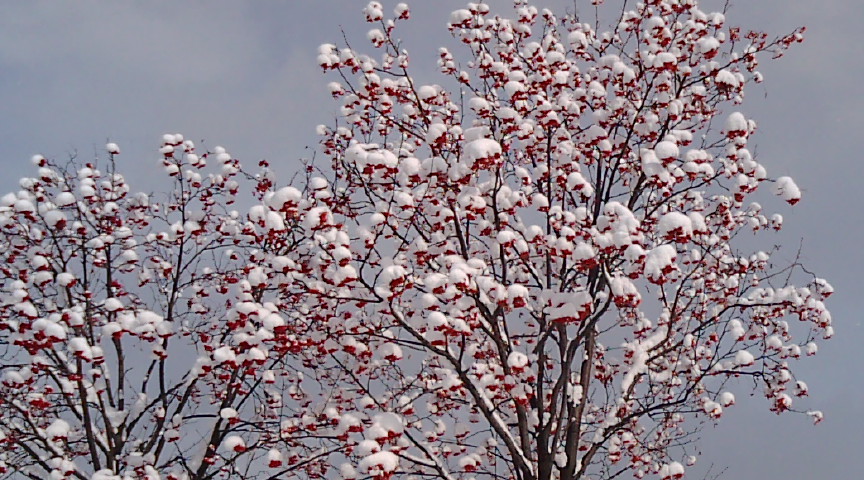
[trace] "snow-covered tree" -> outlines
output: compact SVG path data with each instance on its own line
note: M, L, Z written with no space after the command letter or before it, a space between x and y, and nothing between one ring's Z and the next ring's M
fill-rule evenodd
M278 297L267 293L268 286L280 283L292 261L280 255L294 250L296 221L284 218L301 199L301 192L287 186L278 192L282 216L257 206L244 215L230 209L239 204L259 203L273 183L265 163L256 175L245 174L239 162L220 147L199 155L193 143L178 135L165 135L160 151L168 191L156 194L135 193L117 170L119 147L111 142L102 165L72 161L62 165L37 155L32 159L39 173L20 181L20 191L0 198L0 424L0 478L160 479L252 478L257 475L286 477L293 473L319 477L328 446L315 429L329 420L311 415L310 401L300 398L297 385L314 366L295 358L307 340L304 324L287 315L294 307L287 286Z
M343 478L422 478L609 479L628 472L636 477L679 478L696 459L692 439L700 424L717 421L735 402L735 390L758 387L774 412L802 411L792 399L808 392L793 370L797 358L816 353L816 341L832 336L831 318L823 303L833 289L795 263L775 267L770 251L755 250L768 231L781 229L782 219L755 201L775 205L771 191L792 206L801 198L799 189L789 177L773 178L748 147L757 127L741 110L746 84L763 80L757 68L762 56L777 57L802 38L803 29L777 38L728 26L724 14L701 11L695 0L655 0L597 8L591 18L557 15L517 0L511 17L491 12L489 5L474 2L450 15L449 28L460 50L439 49L440 84L420 82L394 29L411 15L403 3L390 15L378 1L365 7L373 53L332 45L321 45L318 62L334 79L329 88L341 107L335 126L321 127L323 150L333 162L309 188L315 214L305 220L308 238L301 242L311 255L298 282L317 301L309 312L329 337L321 352L345 444ZM615 18L608 30L598 28L604 14Z
M33 158L38 173L0 203L0 478L156 479L397 478L560 480L614 478L623 474L678 479L696 459L692 440L702 424L718 421L740 390L763 392L773 412L805 412L793 397L807 395L807 385L793 373L796 359L817 353L817 340L832 336L831 318L823 303L832 288L798 264L774 265L775 249L755 250L783 220L758 204L798 203L801 191L789 177L772 178L747 147L757 127L740 109L747 83L761 81L758 59L782 54L803 32L774 38L729 27L723 14L702 12L694 0L656 0L592 9L592 18L560 17L518 0L511 18L493 14L487 4L473 3L450 14L449 29L461 45L459 51L439 50L440 84L421 82L394 30L411 12L399 3L391 17L377 1L366 5L373 56L349 47L321 46L318 59L342 108L334 126L319 128L328 165L306 167L300 183L280 188L264 162L252 173L220 147L202 154L180 135L166 135L160 150L168 187L164 194L135 194L119 171L120 148L110 143L101 165ZM599 20L610 15L615 21L604 31Z

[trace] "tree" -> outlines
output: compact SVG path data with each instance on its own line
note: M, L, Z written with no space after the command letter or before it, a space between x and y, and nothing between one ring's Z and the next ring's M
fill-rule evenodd
M409 56L393 32L410 13L401 3L390 20L376 1L364 9L376 55L364 55L349 46L322 45L318 63L338 78L329 87L342 106L336 126L324 129L324 150L333 163L328 187L323 184L317 277L307 287L327 307L321 320L337 338L328 349L341 373L333 387L365 398L364 430L352 436L360 472L347 465L343 476L389 478L402 472L435 478L614 478L628 471L636 477L680 478L695 458L691 440L700 423L716 421L735 401L735 380L745 377L761 388L773 412L797 411L792 397L807 395L807 385L793 374L794 359L816 353L816 338L832 336L831 317L822 302L833 290L798 264L775 268L769 252L751 250L747 233L781 229L782 219L756 203L765 184L790 205L798 202L801 192L789 177L771 178L748 147L757 125L738 110L748 83L762 81L757 62L764 54L778 56L802 38L803 29L775 38L726 26L724 14L702 12L695 1L656 0L622 5L609 31L598 31L599 17L613 12L598 8L589 22L572 13L562 17L516 0L514 18L499 17L481 2L451 13L448 29L462 45L462 57L442 47L438 64L445 85L422 84L410 73ZM380 418L399 427L382 431ZM347 401L344 415L356 415Z
M301 471L311 477L322 468L315 460L326 455L314 429L320 419L309 416L309 402L294 401L306 364L297 361L295 353L305 345L304 327L282 315L293 310L292 304L273 303L264 290L290 262L278 253L294 250L297 239L278 215L253 206L245 216L231 209L239 195L241 203L259 202L273 183L265 161L260 172L251 176L221 146L199 156L193 142L169 133L160 148L168 191L161 195L135 194L115 166L120 147L108 143L105 166L73 160L64 166L37 155L33 159L39 174L20 180L21 190L0 199L0 243L2 250L0 317L2 371L0 375L0 478L69 478L105 480L124 478L156 479L273 478ZM289 213L301 198L300 190L279 189L283 210ZM291 299L286 288L281 298ZM266 231L255 222L266 222Z
M12 478L151 479L274 478L608 479L627 473L678 479L695 459L692 441L702 424L717 421L735 399L732 391L742 377L761 387L774 412L801 412L791 397L807 395L807 386L792 373L795 358L816 353L816 339L833 334L824 301L832 287L797 264L775 267L769 253L750 247L783 222L756 203L767 185L792 205L801 193L789 177L771 178L747 147L757 125L736 110L748 82L761 80L756 61L765 54L781 55L804 31L776 38L726 27L724 14L702 12L693 0L655 0L620 9L610 31L599 32L600 5L591 24L572 13L560 18L517 0L514 19L493 15L482 2L451 13L449 28L466 53L464 59L440 49L441 85L419 83L394 30L411 12L401 3L389 20L377 1L364 9L377 58L328 44L320 47L319 64L337 78L329 87L342 106L335 126L319 128L329 166L308 165L294 186L277 188L265 162L250 173L220 147L201 155L180 135L166 135L160 151L171 188L163 197L134 193L116 169L117 145L109 144L105 166L34 158L39 175L22 180L20 192L0 198L2 384L0 388L0 471Z

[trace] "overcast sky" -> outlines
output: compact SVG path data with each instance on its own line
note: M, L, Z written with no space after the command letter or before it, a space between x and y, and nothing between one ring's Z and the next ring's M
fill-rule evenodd
M366 26L359 13L365 1L333 0L295 0L284 2L196 1L177 2L25 2L0 0L0 192L14 190L18 176L30 175L29 158L34 152L61 159L74 153L90 159L109 139L121 145L121 169L146 189L161 133L180 132L209 146L222 145L247 164L266 157L285 177L316 148L314 126L331 120L336 107L322 87L326 84L315 63L317 45L341 42L340 27L358 44L365 43ZM838 335L800 368L811 389L810 406L826 411L826 421L815 427L804 417L772 415L763 398L740 395L738 405L727 410L719 427L705 430L703 470L714 462L716 472L728 465L724 479L860 479L864 441L864 330L861 319L861 284L864 190L861 186L862 79L864 75L864 3L860 0L737 0L727 16L730 22L779 34L804 24L808 27L807 40L779 61L762 63L766 83L751 88L742 110L759 121L758 154L772 176L792 175L805 192L801 205L786 214L786 229L776 241L795 246L803 239L804 262L834 284L837 293L829 300ZM455 0L413 1L411 28L403 34L418 72L433 83L434 53L441 44L459 50L444 27L451 10L464 4ZM536 1L537 7L550 6L560 12L574 0ZM509 9L509 0L491 1L492 8ZM703 10L723 3L705 1Z

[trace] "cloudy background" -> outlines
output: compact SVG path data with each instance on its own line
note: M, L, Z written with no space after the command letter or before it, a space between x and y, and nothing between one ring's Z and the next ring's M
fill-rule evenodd
M15 190L18 177L31 174L29 159L35 152L59 159L74 155L88 159L100 154L107 139L121 144L121 169L140 189L159 189L152 175L161 133L179 132L208 146L220 145L248 164L267 158L285 182L300 160L311 156L316 144L314 126L332 120L336 107L324 89L325 82L315 63L316 47L323 42L340 43L342 28L357 45L365 44L366 25L359 14L365 2L344 0L296 0L285 2L194 1L182 2L22 2L0 0L0 192ZM781 34L803 24L808 27L807 40L779 61L762 63L767 82L751 88L742 110L759 121L758 154L773 176L792 175L806 195L797 208L786 213L786 228L777 242L795 246L803 240L804 262L834 284L837 292L830 302L838 335L798 370L811 387L809 406L826 411L826 421L815 427L804 417L771 415L764 399L739 394L739 404L726 411L721 425L706 429L700 471L724 472L723 479L860 479L864 441L864 335L861 319L861 283L864 189L860 186L864 61L864 2L857 0L737 0L727 17L731 23ZM402 34L422 81L435 82L433 71L437 46L459 47L443 28L451 10L464 4L457 0L414 0L411 27ZM537 7L569 8L588 4L587 0L536 0ZM703 10L721 8L722 1L703 1ZM492 8L507 9L509 1L491 0Z

